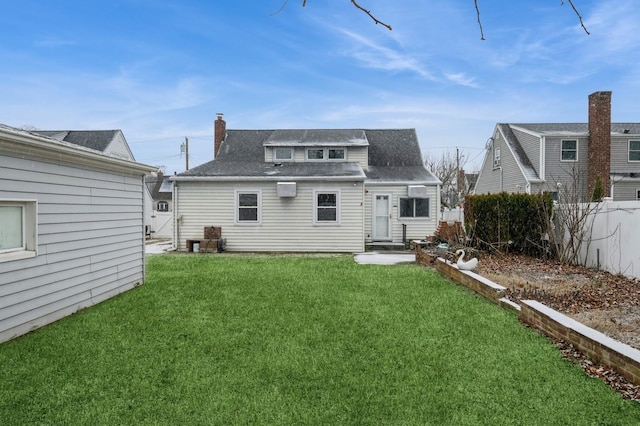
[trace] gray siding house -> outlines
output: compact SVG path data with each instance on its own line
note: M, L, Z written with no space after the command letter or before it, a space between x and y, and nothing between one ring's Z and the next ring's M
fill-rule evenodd
M139 285L144 281L144 247L143 214L144 175L152 171L152 167L35 133L0 125L0 342L16 337Z
M486 146L487 151L475 187L475 194L507 192L538 193L547 191L557 195L560 188L571 188L583 202L589 200L597 179L601 181L605 194L617 201L640 200L640 123L611 123L611 92L595 92L589 96L589 121L585 123L498 123Z
M440 207L440 181L424 167L415 129L387 130L335 129L228 130L220 115L215 123L214 160L172 177L174 210L174 246L180 250L188 249L187 241L203 238L203 227L221 227L228 251L363 252L365 245L394 244L399 246L412 239L421 239L433 233L437 226Z

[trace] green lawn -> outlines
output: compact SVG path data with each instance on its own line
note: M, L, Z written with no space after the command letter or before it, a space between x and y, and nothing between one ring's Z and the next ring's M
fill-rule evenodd
M146 285L18 339L0 345L0 423L10 425L35 424L95 425L318 424L466 425L537 424L549 425L612 424L640 424L640 404L621 397L565 360L546 339L519 324L516 316L454 285L431 270L411 265L385 266L357 265L350 256L294 256L164 255L149 258Z

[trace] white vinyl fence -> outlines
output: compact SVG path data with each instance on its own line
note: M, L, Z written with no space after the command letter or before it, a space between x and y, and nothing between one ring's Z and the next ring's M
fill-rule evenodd
M442 212L442 221L453 222L457 221L464 223L464 213L462 207L458 207L453 209L448 208L444 208Z
M583 244L580 257L585 267L604 269L613 274L621 274L628 277L640 279L640 201L602 201L595 211L593 220L589 219L587 224L592 226L590 243Z
M162 212L154 211L151 217L151 234L152 238L165 238L172 239L172 212Z

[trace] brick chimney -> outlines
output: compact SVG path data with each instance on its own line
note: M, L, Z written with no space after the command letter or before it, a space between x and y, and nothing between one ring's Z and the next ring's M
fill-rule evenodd
M590 199L594 189L597 178L600 177L605 198L610 196L610 172L611 150L611 91L601 91L592 93L589 97L588 126L589 135L588 152L588 169L587 178L588 198Z
M214 158L218 157L218 153L222 143L224 141L226 134L226 123L223 119L223 113L217 113L217 119L214 123Z

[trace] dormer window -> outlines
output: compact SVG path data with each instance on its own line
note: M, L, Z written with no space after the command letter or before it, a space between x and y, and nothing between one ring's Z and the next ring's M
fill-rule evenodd
M289 161L293 160L293 148L287 147L275 147L273 150L273 157L274 161Z
M320 149L314 148L312 149L307 149L307 160L313 161L320 160L324 160L324 152L325 150L321 148Z
M346 148L308 148L306 151L306 157L307 161L346 161Z
M341 148L331 148L327 150L328 152L328 159L331 160L344 160L345 158L345 149Z

